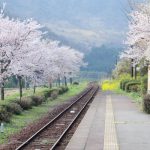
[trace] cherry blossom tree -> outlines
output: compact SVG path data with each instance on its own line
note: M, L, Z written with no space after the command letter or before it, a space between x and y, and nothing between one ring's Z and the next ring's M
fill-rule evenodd
M144 60L146 61L150 61L150 2L143 2L145 3L137 4L134 10L129 14L130 18L129 27L129 31L127 34L127 39L125 43L126 45L127 43L127 50L126 50L121 54L121 58L125 58L129 59L134 60L134 63L133 63L135 66ZM150 68L149 71L149 75L147 76L150 76ZM150 86L149 89L150 91ZM150 85L149 83L148 85ZM150 83L150 80L149 81Z
M42 32L38 29L41 29L41 25L36 22L37 21L31 20L33 19L21 21L17 19L12 19L7 16L6 17L3 13L3 11L1 11L0 18L0 70L1 68L0 74L1 94L1 99L4 99L4 83L6 79L12 75L12 71L11 66L16 63L20 60L27 54L29 50L30 44L33 40L34 39L40 38L41 35L42 37Z
M32 19L24 20L22 21L18 19L13 19L8 17L4 15L3 11L1 11L0 16L0 73L1 95L1 99L4 100L4 84L7 79L13 75L17 76L19 81L20 91L20 99L22 96L22 78L26 78L30 79L34 87L34 92L36 86L49 82L51 83L58 78L65 78L65 85L67 85L67 78L76 74L80 69L80 67L85 65L83 61L83 54L74 49L70 48L71 47L61 45L58 41L53 41L49 39L44 39L42 35L46 34L42 32L42 26Z
M70 75L72 76L76 74L80 69L80 67L84 66L86 64L83 61L84 55L81 53L67 46L57 46L59 47L55 49L55 54L54 52L55 58L54 56L55 60L55 69L57 70L58 78L64 79L65 81L65 85L67 85L67 79ZM59 80L61 79L57 79ZM59 84L60 86L60 83Z
M80 67L84 65L83 58L83 54L77 51L66 46L61 46L58 41L53 41L46 39L48 40L43 40L37 41L37 43L34 42L34 45L29 48L30 50L28 54L22 60L18 61L17 68L14 65L13 70L13 74L17 75L18 77L23 76L30 77L31 80L34 86L34 93L35 91L35 87L41 84L47 83L49 80L51 85L54 79L55 80L57 75L60 75L60 77L65 79L65 85L67 85L66 79L70 76L68 75L72 75L74 74L80 70ZM69 73L71 72L72 74Z

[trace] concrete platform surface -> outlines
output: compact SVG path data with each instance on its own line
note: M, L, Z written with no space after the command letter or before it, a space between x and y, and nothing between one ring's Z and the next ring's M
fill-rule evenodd
M133 103L131 99L127 98L126 96L122 96L114 94L112 94L112 99L114 110L115 117L115 121L118 139L120 150L150 150L150 115L147 114L143 112L137 107L135 103Z
M65 150L150 150L150 115L146 114L139 109L136 104L132 102L132 100L125 96L121 95L114 94L111 92L99 92L93 101L89 109L80 124L73 136L71 140Z
M105 110L106 106L105 101L105 94L103 94L99 92L93 101L90 107L80 124L76 131L71 140L66 148L66 150L103 150L104 136L105 115Z

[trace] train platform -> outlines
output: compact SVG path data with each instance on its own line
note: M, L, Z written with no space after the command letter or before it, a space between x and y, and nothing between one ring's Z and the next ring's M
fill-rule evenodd
M135 150L133 149L140 150L150 150L150 116L141 111L132 100L125 96L114 94L110 92L99 92L93 101L90 107L70 141L65 150Z
M103 95L102 93L98 92L97 96L96 96L86 114L80 124L67 147L66 146L66 150L85 150L83 149L90 150L99 150L103 149L103 144L104 138L103 140L105 121L105 109L106 105L105 100L105 94Z

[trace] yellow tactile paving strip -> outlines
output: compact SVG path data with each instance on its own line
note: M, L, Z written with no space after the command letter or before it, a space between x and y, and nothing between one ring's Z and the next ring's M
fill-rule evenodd
M103 150L119 150L119 147L117 139L116 129L115 125L114 114L113 109L111 96L107 96L106 99L106 108L105 123L105 127L104 142L104 146Z

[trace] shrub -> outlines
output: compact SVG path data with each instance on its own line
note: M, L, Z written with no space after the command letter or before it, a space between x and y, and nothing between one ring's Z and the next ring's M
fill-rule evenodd
M79 82L73 82L73 85L79 85Z
M66 85L66 87L63 86L59 88L59 93L60 95L63 94L69 90L69 89Z
M139 85L137 84L135 85L130 86L130 89L128 89L132 92L141 92L141 87L139 83Z
M144 98L143 103L144 111L148 113L150 113L150 94L147 94Z
M48 100L46 101L52 101L53 100L52 97L50 97L46 99Z
M52 92L57 89L49 89L45 91L44 92L44 96L46 100L48 98L51 97Z
M126 84L132 80L126 79L121 81L121 85L120 85L122 90L125 90Z
M125 84L131 80L128 79L124 79L120 81L120 89L124 90L125 88Z
M63 89L61 88L58 89L59 93L58 92L59 95L63 94Z
M120 82L120 89L124 89L122 87L123 81L122 79Z
M45 98L46 99L52 96L54 94L51 94L55 91L59 92L58 93L58 94L62 94L68 91L69 90L68 87L63 86L57 89L49 89L43 92L45 93L43 94Z
M125 91L128 92L140 92L140 88L141 82L139 81L134 80L127 82L125 85Z
M5 107L0 107L0 122L10 122L10 119L12 115L11 113L7 111Z
M11 112L10 113L18 115L22 113L23 110L19 104L15 103L10 103L4 106L7 112Z
M148 80L148 76L147 75L141 78L141 91L144 96L147 92Z
M43 102L45 98L42 96L33 96L31 97L32 101L32 105L37 106L41 104L43 103L41 102Z
M44 92L44 96L46 99L51 96L51 94L49 90L45 91Z
M51 98L54 99L56 99L58 97L59 91L58 90L54 90L51 94Z
M32 99L29 97L23 97L22 99L17 101L18 104L25 110L31 109L32 107Z
M67 86L64 87L63 85L62 89L63 93L67 92L69 90Z
M41 87L48 88L48 86L46 85L44 85Z

